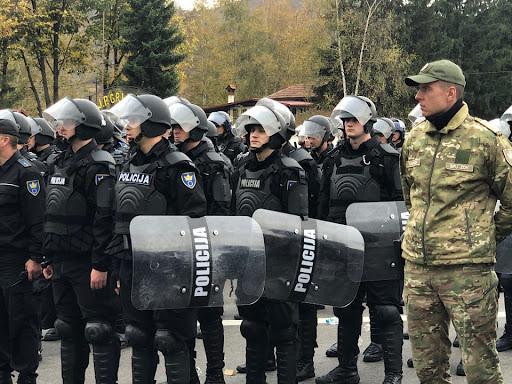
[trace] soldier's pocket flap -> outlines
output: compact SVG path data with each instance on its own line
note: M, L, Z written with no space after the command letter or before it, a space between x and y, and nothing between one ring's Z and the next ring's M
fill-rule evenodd
M496 276L493 272L489 271L490 272L485 272L476 279L473 282L470 287L465 289L462 294L462 299L466 305L474 304L481 300L493 291L497 292L496 291L498 284L498 280Z

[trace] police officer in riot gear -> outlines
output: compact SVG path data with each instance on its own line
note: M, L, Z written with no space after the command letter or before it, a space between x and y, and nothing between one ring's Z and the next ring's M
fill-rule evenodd
M38 363L38 344L40 333L37 309L32 290L32 281L41 274L43 225L45 204L45 187L40 173L33 164L22 156L17 149L17 141L19 134L19 126L10 119L0 119L0 210L2 219L0 226L0 324L3 334L0 340L0 384L11 384L11 371L19 371L18 384L31 384L36 383Z
M96 383L107 384L116 383L119 360L119 341L114 332L116 311L114 287L111 275L111 258L104 252L111 239L113 223L112 216L112 191L114 183L115 165L112 156L106 152L98 149L94 137L101 130L104 120L96 105L89 100L64 98L43 112L44 116L69 143L68 149L57 156L49 171L45 228L46 237L44 248L50 263L44 271L46 277L52 279L57 318L55 325L61 338L61 362L63 383L84 383L86 369L89 362L89 344L92 344Z
M394 148L400 151L402 146L405 139L405 124L402 120L394 118L392 120L394 124L394 129L392 130L392 134L390 140L390 141Z
M217 129L218 135L216 143L220 151L226 155L230 160L232 164L239 154L247 151L247 148L239 137L233 135L230 115L223 111L216 111L218 112L213 112L208 116L208 120L214 123Z
M236 191L233 197L233 207L236 215L251 216L257 209L262 208L303 216L307 216L307 182L305 172L295 160L285 156L279 150L287 139L287 124L280 113L264 105L257 105L241 115L237 122L236 132L240 136L248 136L250 153L239 162L234 178ZM277 356L277 369L278 383L296 383L296 356L297 308L295 304L262 298L252 305L239 307L239 312L243 319L241 327L242 336L246 339L246 355L247 383L256 383L261 384L265 382L265 369L270 340L271 345L276 346Z
M321 172L316 162L308 151L301 147L295 147L291 145L289 141L295 132L295 118L289 109L281 103L270 99L265 98L258 101L257 105L265 105L276 112L280 113L284 118L286 125L286 141L283 145L281 152L285 155L297 161L306 173L308 181L308 189L309 197L308 201L309 213L309 217L316 218L316 212L317 200L319 195ZM298 325L299 345L299 350L297 364L297 380L302 381L315 376L313 360L316 345L317 331L317 306L305 303L299 303L299 321Z
M153 383L158 360L157 349L164 355L168 383L198 383L193 352L196 333L196 311L191 309L175 310L143 311L138 310L132 305L131 296L133 274L129 225L132 218L139 215L182 215L197 217L206 215L206 202L201 181L196 168L190 159L162 137L171 127L171 118L168 107L159 97L151 95L134 95L130 94L108 111L123 121L127 135L127 139L135 145L121 171L115 187L115 215L114 238L108 250L119 260L119 273L121 296L126 322L126 337L132 348L132 375L134 384L142 384Z
M207 215L229 215L231 199L230 178L229 166L216 151L209 139L205 138L210 125L205 113L199 106L186 102L177 102L169 106L174 141L180 151L184 153L194 162L200 173L207 202ZM223 307L214 307L210 308L199 308L198 313L198 319L200 324L207 361L206 379L205 384L224 383L223 369L224 365L224 331L222 323Z
M308 141L312 156L319 165L322 165L326 157L327 153L333 149L332 142L334 139L334 132L335 130L334 125L330 118L319 115L314 115L303 122L303 131L307 141Z
M373 126L372 131L372 136L377 137L382 144L388 144L392 134L393 130L395 130L395 126L394 122L390 119L384 117L376 118L376 121Z
M97 143L99 148L111 154L115 161L117 169L119 169L125 161L128 154L129 147L121 140L119 131L106 112L103 111L102 114L106 123L95 137Z
M44 177L46 170L45 164L38 160L37 155L29 151L28 146L29 140L36 134L39 127L35 124L31 125L26 117L22 113L5 109L0 111L0 119L7 119L13 121L17 125L19 130L17 147L21 155L31 162L41 173Z
M39 126L39 132L36 133L34 137L35 139L35 144L32 150L37 156L41 162L46 163L49 156L57 151L54 144L55 136L55 132L46 121L45 119L37 117L29 117L33 122Z
M320 197L319 212L321 218L342 224L346 222L345 214L348 206L354 202L387 201L402 200L397 151L388 144L380 144L377 138L369 136L376 117L376 111L372 102L368 98L357 96L347 96L341 100L332 114L343 120L347 140L331 152L324 165ZM335 308L334 313L339 318L338 339L338 353L339 365L326 375L316 379L317 384L338 383L360 383L357 367L358 341L361 331L362 313L364 309L362 303L366 293L368 307L374 307L376 316L380 323L380 332L379 339L384 347L385 384L401 383L402 373L402 338L403 326L399 311L400 305L400 280L362 282L356 298L347 308Z

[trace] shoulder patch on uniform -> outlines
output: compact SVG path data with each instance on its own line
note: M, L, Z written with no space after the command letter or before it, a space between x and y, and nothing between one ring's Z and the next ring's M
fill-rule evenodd
M181 180L186 187L190 189L192 189L195 187L197 180L196 176L194 172L187 172L181 174Z
M39 180L31 180L26 182L27 189L30 194L34 196L36 196L39 194L41 187Z
M107 174L96 174L95 177L95 184L98 185L101 181L102 180L106 177L108 177L111 175Z
M27 168L31 166L31 162L25 158L24 157L20 157L17 161L19 161L17 162L23 166L23 167Z
M498 129L489 124L489 122L485 120L475 117L474 116L474 120L495 134L495 135L500 136L502 135L502 132Z
M281 161L284 167L289 168L297 168L302 169L302 168L298 162L292 158L284 155L281 156Z
M509 165L512 166L512 149L503 149L503 153L506 160Z
M290 190L296 183L297 185L297 181L295 180L288 180L287 183L287 190Z

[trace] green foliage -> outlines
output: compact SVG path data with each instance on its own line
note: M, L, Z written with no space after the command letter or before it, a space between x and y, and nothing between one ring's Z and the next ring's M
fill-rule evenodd
M176 52L176 48L183 42L183 38L176 26L172 24L172 18L175 12L173 3L162 0L128 0L129 8L125 16L121 33L123 40L122 49L130 54L123 69L126 80L126 85L139 87L153 92L163 97L167 97L175 94L178 88L178 77L176 69L176 65L182 61L184 56Z

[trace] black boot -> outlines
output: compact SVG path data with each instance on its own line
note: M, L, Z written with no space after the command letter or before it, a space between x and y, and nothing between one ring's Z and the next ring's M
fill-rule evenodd
M337 357L338 355L338 343L333 343L326 351L325 353L327 357Z
M63 384L83 384L85 381L85 372L89 362L89 345L85 342L85 338L72 340L63 338L61 341L61 360L62 380Z
M165 361L165 367L167 379L167 384L180 384L189 383L190 379L190 360L188 350L186 348L178 352L164 355Z
M300 346L299 359L297 363L297 380L302 381L310 378L315 377L315 373L313 361L317 335L317 313L316 309L313 305L310 311L301 313L302 317L299 322L299 330Z
M277 373L277 380L278 384L296 384L297 381L296 376L296 366L297 362L296 358L297 354L296 344L295 340L291 340L293 341L288 341L279 343L276 347L276 351Z
M133 384L143 384L154 383L154 379L157 366L158 362L158 355L156 349L144 347L145 348L137 347L132 347L132 380Z
M383 358L383 350L382 345L372 342L371 342L369 346L363 351L363 361L366 362L377 362L382 360Z
M223 373L224 361L224 331L221 318L217 321L202 325L202 331L204 347L207 360L206 379L205 384L225 384Z
M265 369L267 357L267 350L266 345L251 342L247 339L246 354L246 372L247 376L246 381L247 384L261 384L265 383Z
M276 362L274 357L271 358L266 361L265 372L271 372L276 370L277 369ZM246 374L247 372L247 368L246 364L241 364L236 367L237 372L242 374Z
M376 306L376 310L378 313L378 318L380 322L380 329L381 333L379 339L382 341L385 372L385 379L383 384L400 384L401 382L403 372L402 367L403 324L400 314L397 308L393 306Z
M96 345L92 345L96 384L113 384L117 383L117 374L119 365L120 351L120 342L116 335L115 335L109 343Z
M338 355L339 365L324 376L318 377L315 379L316 384L358 384L360 380L357 367L357 358L359 353L358 342L361 330L362 314L363 307L359 305L356 305L340 310L336 314L340 320L338 328Z
M497 340L496 345L497 351L500 352L506 351L512 349L512 335L510 335L508 328L509 328L507 323L503 335Z

